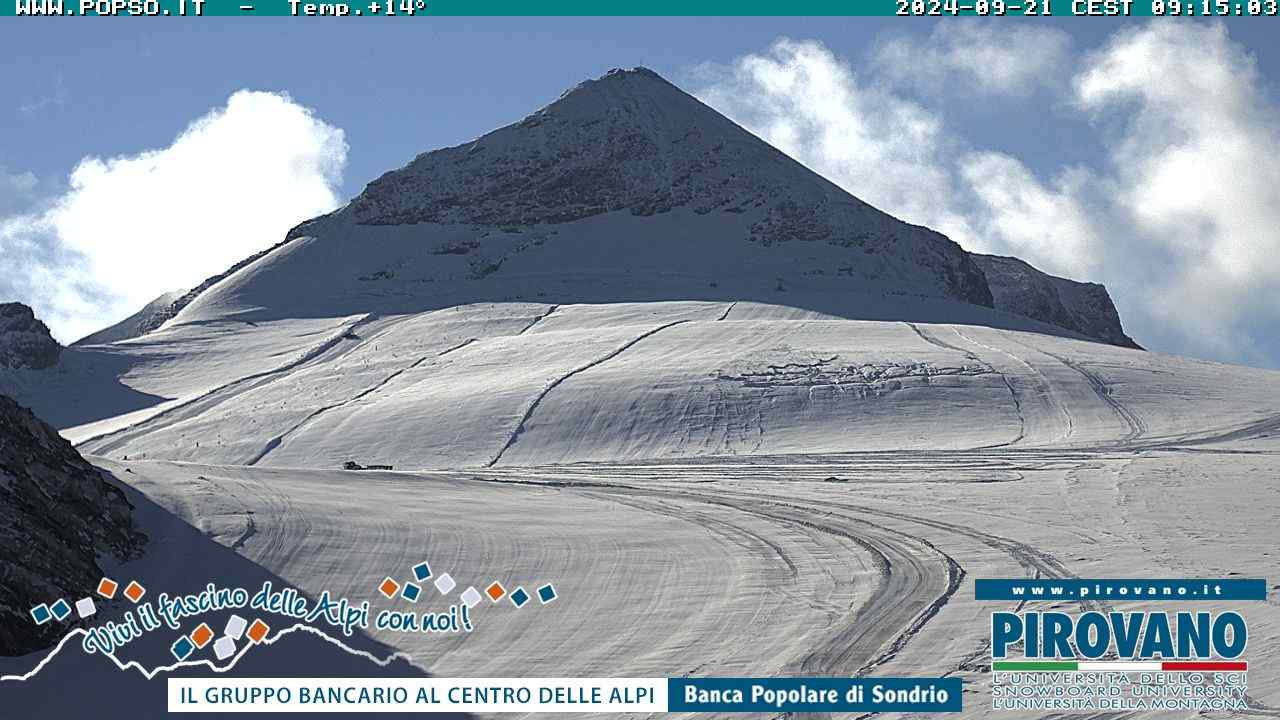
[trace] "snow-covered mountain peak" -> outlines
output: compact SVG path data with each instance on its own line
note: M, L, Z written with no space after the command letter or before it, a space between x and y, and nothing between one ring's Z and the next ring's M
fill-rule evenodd
M981 261L938 232L901 221L857 199L650 70L616 70L580 84L522 120L458 146L428 152L377 179L343 209L296 226L280 244L207 281L148 317L178 325L229 319L259 321L294 318L413 313L476 302L548 301L559 304L645 302L697 299L780 304L850 319L953 320L1045 330L1114 341L1124 337L1113 311L1094 318L1110 301L1076 303L1083 295L1041 273L1003 273L998 289L986 275Z
M614 72L582 84L522 120L462 145L430 152L374 181L344 209L295 228L288 237L353 243L366 261L370 245L356 237L387 236L369 228L398 228L417 237L417 246L437 255L468 255L464 273L450 273L448 261L401 257L358 276L414 275L439 288L441 280L473 280L519 267L524 274L628 275L643 294L657 285L636 280L678 268L691 277L680 287L664 286L661 293L686 298L693 289L745 283L755 291L771 292L780 284L794 288L816 279L822 293L895 292L951 299L990 308L993 299L980 270L958 245L932 230L904 223L858 200L646 68ZM584 241L597 257L582 266Z
M562 93L558 100L537 112L542 112L555 108L567 112L580 111L592 103L614 103L618 102L651 103L662 106L683 102L688 95L654 71L645 67L636 67L631 69L615 68L597 78L587 79Z
M566 222L618 210L643 217L687 206L700 214L764 209L762 222L752 228L754 239L766 242L836 236L837 230L822 222L806 228L797 239L776 214L819 213L833 207L862 216L849 220L888 219L808 170L649 70L617 71L586 82L516 124L495 131L468 144L424 154L404 168L379 177L351 206L350 211L361 224L396 224L430 222L464 222L495 226Z

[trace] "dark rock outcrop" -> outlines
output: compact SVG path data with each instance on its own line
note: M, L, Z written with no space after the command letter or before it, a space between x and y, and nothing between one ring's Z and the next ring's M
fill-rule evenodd
M51 336L48 326L36 318L31 308L22 303L0 303L0 367L15 369L44 369L57 363L63 347Z
M1046 274L1019 259L1011 257L971 254L975 261L985 274L997 308L1077 332L1092 339L1118 346L1141 349L1135 341L1124 333L1118 313L1105 287L1099 284L1078 282Z
M33 606L64 598L70 603L92 594L102 574L97 558L109 555L123 560L138 555L146 538L133 528L131 506L120 489L106 482L99 471L85 461L73 447L52 428L6 396L0 395L0 656L23 655L51 645L64 635L71 620L36 625L29 612Z

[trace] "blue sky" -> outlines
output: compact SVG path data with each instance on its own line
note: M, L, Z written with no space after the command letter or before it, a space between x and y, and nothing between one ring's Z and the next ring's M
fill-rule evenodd
M347 131L351 149L342 189L349 197L382 172L400 166L420 152L464 141L526 115L578 82L616 67L649 66L681 85L703 63L724 63L765 49L778 37L818 40L856 66L867 62L883 38L901 35L927 36L937 22L966 23L971 21L880 18L419 18L386 22L210 18L189 22L0 22L0 46L5 47L6 80L0 88L0 167L32 172L53 190L82 156L130 153L168 142L189 123L240 89L285 90L328 122ZM1048 172L1059 164L1097 157L1097 143L1077 119L1057 113L1039 97L1013 108L955 102L949 108L974 142L1016 153L1037 171ZM1280 77L1280 51L1272 21L1240 19L1229 23L1232 38L1249 48L1268 78ZM1081 49L1097 46L1126 22L1065 18L1039 22L1066 30ZM1037 22L1008 19L1000 27Z
M1280 366L1275 314L1245 304L1240 288L1267 293L1280 281L1270 267L1252 269L1242 287L1237 266L1205 278L1199 236L1167 241L1138 199L1119 209L1099 195L1137 197L1167 182L1170 174L1156 163L1172 149L1198 148L1185 165L1220 156L1211 124L1220 122L1259 152L1266 151L1280 122L1275 96L1280 64L1273 19L1127 21L1087 19L973 21L878 18L420 18L327 20L205 18L198 21L16 21L0 23L7 81L0 86L0 181L0 253L29 262L95 265L78 276L44 268L45 277L80 289L58 299L34 283L0 282L0 291L40 305L65 337L119 315L159 284L105 280L92 242L117 243L133 229L124 219L101 225L114 235L109 242L67 236L77 229L90 235L100 218L82 215L76 223L40 215L72 194L72 172L87 158L99 159L77 182L151 171L134 164L121 171L111 159L169 148L194 121L224 107L240 89L285 93L310 115L285 117L270 102L242 103L242 113L277 113L263 127L290 128L304 122L332 146L337 129L346 144L336 161L331 148L299 147L280 162L313 169L291 211L304 213L352 197L370 180L427 150L464 141L524 116L579 81L615 67L650 66L860 196L903 218L937 227L973 249L1018 254L1055 273L1108 283L1131 333L1157 349L1265 366ZM1197 186L1192 172L1177 191L1199 196L1188 220L1222 236L1205 245L1220 249L1262 243L1236 262L1267 256L1276 233L1263 209L1272 198L1262 189L1240 201L1253 213L1233 231L1219 215L1222 197ZM235 203L237 178L187 169L183 178L217 177L217 185L189 184L218 208ZM1206 179L1232 178L1241 162L1261 189L1277 177L1245 155ZM130 189L109 196L136 215L152 206ZM215 265L269 240L257 237L201 261ZM1195 323L1185 318L1187 303L1215 310ZM1002 198L1024 187L1032 199L1015 208ZM159 217L139 233L176 233ZM1211 104L1189 119L1189 97ZM1055 229L1041 237L1026 228L1042 221ZM1137 52L1142 68L1122 64ZM1150 287L1176 275L1157 295ZM857 138L863 131L895 139ZM1116 73L1143 80L1118 83Z

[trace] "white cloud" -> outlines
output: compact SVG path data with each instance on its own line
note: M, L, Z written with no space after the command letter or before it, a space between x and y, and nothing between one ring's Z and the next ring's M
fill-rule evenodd
M939 23L927 38L907 35L895 37L881 44L874 55L877 73L891 81L933 94L959 92L979 96L1000 95L1020 96L1029 94L1039 86L1053 86L1062 81L1071 56L1071 37L1063 31L1042 25L998 23L971 19Z
M125 317L161 293L190 287L278 240L296 223L336 207L347 148L342 131L325 123L284 94L239 91L226 104L192 123L166 148L111 158L85 157L71 173L68 190L43 212L0 218L0 254L15 259L18 270L0 290L33 304L61 340L70 341Z
M1121 129L1107 135L1107 164L1099 169L1064 169L1050 186L1043 183L1013 157L987 153L962 158L962 172L980 202L969 212L985 243L1021 256L1048 271L1106 283L1129 329L1158 349L1280 367L1280 346L1274 330L1280 325L1280 306L1270 300L1280 294L1280 108L1272 102L1250 56L1230 39L1224 26L1154 23L1118 34L1088 58L1074 81L1073 98L1078 108Z
M1116 190L1113 211L1134 233L1134 261L1143 250L1165 257L1164 271L1145 279L1142 310L1158 321L1176 325L1189 343L1220 355L1236 351L1246 358L1274 342L1274 328L1280 325L1280 308L1273 300L1280 290L1280 108L1270 99L1252 57L1230 39L1223 24L1200 26L1153 23L1137 31L1120 34L1095 55L1076 81L1076 98L1081 108L1094 113L1127 113L1127 128L1110 149Z
M932 226L974 251L1016 255L1050 273L1107 284L1130 333L1156 349L1280 367L1280 306L1272 300L1280 294L1280 110L1270 98L1252 59L1220 25L1152 23L1115 34L1100 50L1067 63L1068 41L1055 31L1027 27L994 35L990 25L943 24L926 44L899 39L882 48L873 74L858 74L819 43L782 40L766 54L745 56L727 68L702 69L702 98L765 139L859 197L903 219ZM904 95L908 77L884 58L910 52L915 67L939 70L939 81L992 94L1023 94L1058 64L1081 69L1058 87L1063 102L1096 121L1106 161L1095 167L1064 167L1046 181L1006 152L966 150L938 112ZM1009 70L1009 57L1036 48L1025 72Z
M819 42L777 41L766 54L744 56L729 67L703 67L698 71L703 87L696 93L701 99L788 154L865 201L910 222L929 225L961 241L972 236L967 219L954 211L960 200L955 196L953 176L944 161L946 141L940 117L931 111L863 79Z
M1075 169L1065 172L1058 178L1056 186L1046 186L1016 158L997 152L969 153L959 159L960 174L976 200L977 206L969 211L977 228L978 238L969 249L981 252L1014 255L1052 273L1080 279L1096 278L1105 271L1097 244L1101 235L1083 198L1089 185L1098 181L1085 169Z

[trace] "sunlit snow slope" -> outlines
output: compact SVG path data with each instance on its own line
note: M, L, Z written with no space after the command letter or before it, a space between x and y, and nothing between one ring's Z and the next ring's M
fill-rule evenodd
M923 448L1134 446L1246 428L1268 419L1279 398L1274 374L1131 350L1104 288L1046 276L1015 259L973 256L937 232L899 221L847 194L646 69L589 80L525 119L460 146L427 153L375 181L345 208L297 227L287 241L99 336L124 340L70 347L53 370L5 372L0 388L33 407L87 452L103 456L284 467L336 467L347 461L425 468Z
M135 366L126 380L139 393L177 399L123 420L94 424L69 432L85 452L107 456L292 467L337 467L347 459L412 468L537 464L598 460L930 448L1139 446L1242 430L1271 417L1280 401L1275 373L1202 362L1036 333L973 325L851 320L762 303L699 301L609 305L479 304L399 316L246 326L223 339L221 326L174 328L125 345L137 357L159 356ZM180 346L202 348L187 355L159 355L166 339L186 335Z

